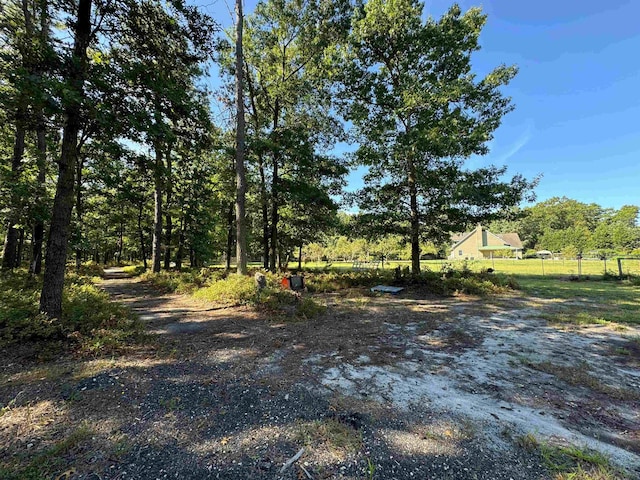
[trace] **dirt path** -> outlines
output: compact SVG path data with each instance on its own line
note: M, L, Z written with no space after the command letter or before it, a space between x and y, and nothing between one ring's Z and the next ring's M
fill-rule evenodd
M7 440L6 452L39 450L57 439L82 436L77 432L91 431L64 453L65 462L51 470L59 474L72 465L77 479L172 478L281 479L553 479L554 475L537 450L525 447L532 436L544 443L592 448L607 455L613 463L627 469L627 478L640 478L640 381L636 356L614 354L640 333L632 327L620 332L605 325L571 330L549 326L539 316L549 305L515 297L494 305L468 298L440 299L415 291L399 297L371 297L361 290L317 297L328 306L325 316L304 322L259 314L247 308L214 309L178 295L164 295L112 268L101 286L116 300L132 307L152 335L153 347L117 358L58 364L54 373L30 372L13 376L3 383L2 400L17 397L14 407L0 419L0 439ZM279 469L304 446L303 458L282 473Z

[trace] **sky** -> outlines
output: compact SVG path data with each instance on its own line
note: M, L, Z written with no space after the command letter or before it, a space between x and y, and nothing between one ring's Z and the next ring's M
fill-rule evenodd
M486 74L499 64L518 65L520 74L502 91L513 99L516 109L505 117L492 142L488 156L470 158L467 165L473 168L491 164L507 165L509 174L521 173L528 178L543 175L536 190L537 202L556 196L565 196L587 203L596 203L607 208L618 208L627 204L640 205L640 43L640 0L540 0L533 2L506 0L458 0L463 10L480 5L489 18L480 38L482 50L473 57L474 70L479 75ZM198 0L204 10L216 17L223 26L232 25L232 0ZM453 2L445 0L426 0L424 14L439 18ZM349 191L362 186L362 170L356 170L348 177ZM245 14L252 11L257 0L245 0Z

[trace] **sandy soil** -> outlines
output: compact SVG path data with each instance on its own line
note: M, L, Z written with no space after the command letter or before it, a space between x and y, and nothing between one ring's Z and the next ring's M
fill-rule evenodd
M520 446L527 433L550 444L584 446L603 453L630 478L640 478L640 356L633 340L640 330L602 325L566 329L549 325L540 316L558 306L550 302L513 296L492 303L472 298L441 299L415 289L398 296L373 296L358 290L316 297L329 307L321 318L300 322L264 316L247 308L212 308L178 295L161 295L142 283L112 271L102 286L118 301L128 304L144 321L154 340L153 345L115 359L64 360L45 366L5 358L0 379L0 403L9 406L0 418L0 457L19 459L45 450L81 426L92 433L63 452L51 468L52 473L72 472L68 478L364 478L539 479L554 478L539 455ZM281 474L282 465L304 446L300 460Z

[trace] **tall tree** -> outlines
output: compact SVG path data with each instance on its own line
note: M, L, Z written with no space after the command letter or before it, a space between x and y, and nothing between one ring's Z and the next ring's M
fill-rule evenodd
M420 243L422 239L438 242L452 231L462 230L469 223L490 219L506 208L518 204L532 185L519 175L508 181L501 181L505 168L490 167L474 171L464 168L464 160L473 155L487 154L487 144L504 115L512 109L510 101L499 92L516 74L516 67L500 66L479 81L472 72L471 56L479 47L478 38L487 18L475 7L464 14L456 4L439 20L422 20L423 4L416 0L371 0L355 11L350 38L343 51L345 68L338 71L342 78L343 111L347 120L353 122L361 143L355 157L358 163L372 167L365 179L366 187L357 194L363 220L381 233L398 233L410 240L412 248L412 272L420 273Z
M91 20L92 0L79 0L72 25L74 41L73 50L65 69L65 79L69 93L65 99L64 110L64 122L61 152L58 164L59 170L53 207L50 230L47 245L43 286L40 299L40 310L51 318L59 318L62 313L62 295L73 202L74 180L78 143L78 136L81 126L82 103L85 97L84 83L86 79L88 68L87 50L90 43L92 32Z
M236 34L235 57L236 91L236 155L235 159L236 173L236 243L237 273L243 275L247 273L247 237L245 205L247 184L245 170L245 123L244 100L244 82L243 29L244 19L242 7L242 0L236 0Z
M328 53L348 29L349 1L326 2L315 0L268 0L259 3L253 15L248 17L244 45L246 90L248 97L249 114L248 135L249 154L258 170L259 195L262 230L262 248L265 267L276 271L283 238L280 231L283 209L303 215L304 209L289 209L295 201L289 187L302 182L304 174L309 182L327 191L328 175L338 174L340 161L325 155L313 174L309 168L297 168L301 164L318 157L343 137L340 123L335 120L332 106L331 83L328 79L329 66L325 63ZM335 168L325 168L330 161ZM307 195L306 200L313 202Z

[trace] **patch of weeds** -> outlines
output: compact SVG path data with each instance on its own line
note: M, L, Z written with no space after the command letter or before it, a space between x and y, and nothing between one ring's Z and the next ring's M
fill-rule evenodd
M367 465L366 470L367 476L367 480L373 480L375 476L376 469L376 465L375 464L371 459L370 457L367 457Z
M534 451L539 448L540 444L536 437L533 434L529 433L528 434L521 436L516 439L516 443L519 447L524 449L528 451Z
M172 412L178 409L179 405L180 405L181 399L180 397L172 397L168 399L160 399L159 402L160 405L169 411Z
M529 433L517 438L516 443L520 448L540 455L546 468L554 474L553 480L621 480L625 478L622 473L612 466L607 457L599 452L586 448L580 448L573 446L558 446L539 441L533 434Z
M28 276L25 271L0 275L0 291L4 292L0 297L0 347L29 343L37 344L37 355L42 356L50 355L66 346L73 346L83 353L101 354L115 351L136 339L142 330L142 326L126 307L110 301L108 294L95 286L89 278L71 273L65 276L65 283L63 293L63 316L59 319L50 319L38 312L41 280Z
M146 272L144 265L140 264L138 265L131 265L123 267L123 272L130 277L135 277L141 275Z
M164 292L179 293L183 294L192 293L200 289L226 278L227 274L224 270L218 269L203 268L201 269L195 269L179 271L175 270L163 271L156 273L148 271L141 275L141 279L149 283L154 287Z
M326 306L320 304L311 298L307 297L303 297L296 306L296 310L295 314L297 318L304 319L311 319L318 316L323 315L326 311Z
M466 330L461 327L457 327L447 332L447 342L450 346L455 347L469 347L475 345L478 341L478 337L470 334Z
M631 351L628 349L623 347L619 347L614 349L614 353L618 355L624 356L628 356L631 355Z
M394 281L394 277L392 271L372 270L370 271L354 272L307 272L305 275L305 284L309 292L316 293L323 293L338 292L357 287L371 287L381 283L390 283Z
M114 439L113 440L113 446L111 451L111 455L116 459L119 459L127 455L131 450L133 445L129 439L126 435L123 435Z
M75 269L75 272L79 275L89 277L104 277L104 269L102 265L92 261L88 261L90 262L85 262L81 264L79 268Z
M254 279L250 276L238 275L234 274L222 280L217 281L206 287L198 290L194 294L194 298L210 302L233 305L244 305L254 303L258 294Z
M297 423L295 431L295 439L298 443L308 446L316 447L322 445L336 453L351 453L359 451L362 447L363 443L361 433L337 419L330 419L316 420L311 422Z
M64 457L71 451L89 440L92 436L94 432L90 429L86 423L83 423L65 438L55 443L51 446L39 452L29 454L28 456L23 454L12 458L12 463L7 463L0 468L0 478L7 480L41 480L47 478L51 478L54 473L58 472L67 466Z
M266 287L258 291L254 278L250 276L232 275L225 279L216 282L205 288L196 291L193 296L197 299L230 306L247 305L272 313L283 316L290 320L307 320L322 314L326 310L325 306L320 304L310 297L302 296L290 290L283 289L279 284L280 277L272 274L266 274Z
M584 363L572 366L560 365L549 362L545 362L535 363L523 358L522 363L530 368L555 376L566 383L574 386L585 387L595 392L601 393L614 399L626 401L636 400L640 399L640 394L631 390L622 388L614 387L603 383L589 373L588 365Z
M563 313L545 314L541 316L551 324L589 325L610 325L612 322L600 316L593 315L592 313L581 311L582 312L568 313Z

